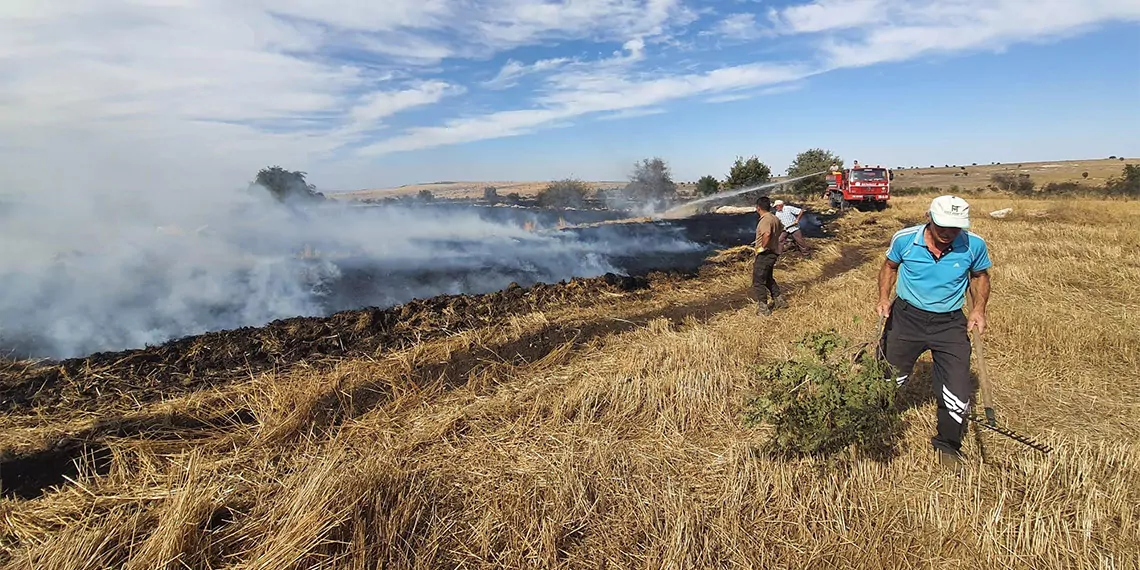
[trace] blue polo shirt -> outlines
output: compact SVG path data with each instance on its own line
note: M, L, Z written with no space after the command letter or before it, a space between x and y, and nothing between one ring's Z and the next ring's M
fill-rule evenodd
M923 310L942 313L962 310L969 284L970 273L986 270L992 266L985 241L981 237L964 230L953 241L949 250L937 261L924 242L924 224L903 229L895 234L887 251L887 258L900 265L896 286L898 297Z

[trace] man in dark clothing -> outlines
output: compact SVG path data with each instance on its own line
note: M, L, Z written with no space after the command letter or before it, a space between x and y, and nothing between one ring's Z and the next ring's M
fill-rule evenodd
M986 308L990 291L988 270L992 265L985 240L969 231L969 204L957 196L941 196L933 200L925 223L900 230L892 239L879 274L879 300L875 312L887 319L881 342L882 353L895 372L894 380L901 386L908 378L919 355L930 349L933 359L933 387L938 401L937 434L931 441L944 465L960 467L960 448L973 387L970 375L971 346L968 331L977 329L980 334L986 326ZM968 318L962 311L968 291L973 305ZM890 297L892 285L898 295L893 301Z
M755 204L759 217L754 244L756 251L753 273L753 288L758 304L758 314L764 316L772 314L768 304L769 295L772 300L772 308L785 308L786 304L781 295L779 287L774 278L774 266L778 258L778 238L783 230L783 226L779 219L771 212L771 202L769 196L761 196Z

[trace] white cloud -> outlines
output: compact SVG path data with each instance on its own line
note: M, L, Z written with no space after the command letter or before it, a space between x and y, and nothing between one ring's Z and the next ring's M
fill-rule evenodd
M1045 40L1083 32L1089 26L1113 20L1140 21L1140 4L1132 0L1093 0L1077 3L1066 0L1008 0L993 2L979 0L948 5L933 3L921 5L899 3L890 7L897 16L888 24L869 27L866 34L855 40L832 39L823 44L831 67L851 67L911 59L927 54L982 50L999 50L1017 42Z
M581 116L617 118L659 111L665 103L697 97L704 101L723 101L796 88L798 80L831 69L907 59L929 54L991 49L1078 33L1108 21L1140 21L1140 3L1130 0L819 0L769 12L767 21L751 13L731 14L706 30L744 42L765 36L765 43L804 33L803 51L782 62L764 60L759 51L738 51L732 64L718 69L692 49L679 61L674 48L696 37L688 27L709 11L684 0L348 0L330 3L313 0L55 0L8 0L0 3L0 128L5 140L0 172L28 186L50 186L65 177L85 185L106 179L106 187L231 183L270 161L312 171L314 164L345 164L344 148L362 144L366 156L523 134L561 126ZM410 109L422 110L466 93L460 76L488 77L493 72L475 68L505 53L511 57L484 86L500 90L532 75L537 86L528 96L521 89L494 99L490 112L443 117L391 133L384 139L366 139ZM548 53L563 41L574 41L574 53ZM327 167L330 172L366 172L357 162L353 168ZM523 48L542 47L542 56L528 57ZM760 8L741 2L738 11Z
M761 96L788 93L804 89L806 82L793 82L757 90L752 90L715 96L704 99L709 103L722 103L746 100Z
M512 59L508 60L494 78L484 83L484 86L494 89L503 89L511 87L517 84L517 79L527 75L554 70L572 60L568 58L553 58L540 60L528 65Z
M554 75L549 81L550 91L536 100L542 107L525 110L497 112L481 116L450 120L440 126L414 128L401 135L363 148L360 152L366 155L375 155L527 134L540 128L583 115L607 112L628 112L698 95L780 83L801 79L813 73L806 67L752 64L717 69L701 74L676 75L641 81L628 79L623 73L593 66Z
M760 37L762 31L755 21L755 15L750 13L739 13L730 15L719 22L708 34L709 35L736 40L748 40Z
M360 103L349 112L354 120L362 122L372 122L395 114L408 109L438 102L447 95L457 95L462 93L464 89L442 81L428 81L415 88L396 91L379 91L371 93L361 98Z
M890 16L890 0L819 0L813 3L791 6L782 10L770 10L770 17L778 32L789 33L804 33L863 27L873 23L886 22Z

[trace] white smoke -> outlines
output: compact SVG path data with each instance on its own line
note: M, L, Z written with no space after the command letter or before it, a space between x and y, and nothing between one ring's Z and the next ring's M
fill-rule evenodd
M611 256L693 251L699 246L676 236L632 239L615 232L583 238L566 232L532 232L520 226L483 220L476 212L424 207L357 208L335 201L309 208L286 207L272 199L266 190L256 186L246 190L189 193L143 192L24 194L0 200L0 335L0 350L58 358L158 344L177 337L245 326L259 326L280 318L321 315L335 309L390 305L444 293L478 293L500 289L512 282L552 281L621 271L607 260ZM367 281L362 286L348 279L350 275Z

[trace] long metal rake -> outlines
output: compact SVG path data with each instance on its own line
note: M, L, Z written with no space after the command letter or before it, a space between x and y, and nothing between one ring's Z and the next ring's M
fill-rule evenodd
M981 333L973 333L974 345L977 355L979 374L979 388L982 396L984 409L984 418L972 414L966 416L969 420L978 425L1019 442L1045 454L1050 453L1052 449L1047 445L1039 442L1030 437L1018 433L1010 429L998 426L992 399L992 394L989 379L989 373L984 354L984 345Z

